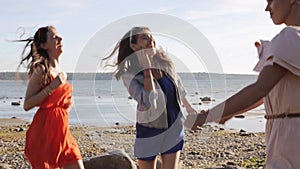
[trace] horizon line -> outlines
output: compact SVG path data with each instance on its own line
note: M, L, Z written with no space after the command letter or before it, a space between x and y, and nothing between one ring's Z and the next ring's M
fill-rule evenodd
M226 72L222 73L208 72L176 72L179 73L194 73L192 74L196 73L211 74L219 74L234 75L258 75L258 74L254 72L252 73L224 73ZM91 73L89 74L96 73L104 73L102 74L109 73L114 73L112 72L78 72L64 71L67 73ZM20 72L14 71L0 71L0 73L28 73L24 71L18 71Z

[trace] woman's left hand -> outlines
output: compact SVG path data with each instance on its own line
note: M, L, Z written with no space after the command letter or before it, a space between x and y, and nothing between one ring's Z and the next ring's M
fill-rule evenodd
M70 112L74 104L74 101L71 99L70 98L68 105L66 106L67 108L66 107L67 112Z
M199 127L203 125L204 124L205 124L207 118L207 114L205 110L204 112L203 109L200 113L196 114L189 114L186 119L184 123L184 126L193 130L197 130L198 128Z

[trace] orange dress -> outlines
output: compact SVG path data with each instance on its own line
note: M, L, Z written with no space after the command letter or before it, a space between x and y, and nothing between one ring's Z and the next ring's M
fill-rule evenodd
M68 113L66 110L70 102L72 91L72 87L68 82L55 89L40 105L40 107L36 113L28 130L26 134L25 154L34 169L47 169L58 168L63 166L69 163L77 161L82 159L79 148L75 140L71 134L69 130L69 126L68 122L69 118Z

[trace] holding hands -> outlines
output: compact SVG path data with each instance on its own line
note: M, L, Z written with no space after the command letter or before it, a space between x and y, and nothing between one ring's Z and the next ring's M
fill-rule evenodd
M189 113L184 123L184 125L188 128L192 129L193 130L197 130L199 126L200 127L206 123L211 122L215 122L217 121L213 120L212 115L208 114L211 112L208 110L201 110L201 112L196 114L193 114ZM217 122L220 124L224 124L227 121L233 117L234 116L230 116L228 117L219 119Z
M189 128L193 130L197 130L198 128L199 127L203 125L204 124L205 124L208 114L208 109L207 111L203 110L202 109L200 113L189 113L184 123L185 127Z

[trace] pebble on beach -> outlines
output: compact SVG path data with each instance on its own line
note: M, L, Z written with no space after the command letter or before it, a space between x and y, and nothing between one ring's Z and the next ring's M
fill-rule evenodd
M215 126L205 125L199 131L185 130L185 147L181 154L181 169L195 169L206 168L219 169L232 168L262 168L265 158L264 133L253 133L242 130L240 131L221 129ZM133 148L135 137L135 126L119 126L107 128L99 127L72 125L70 128L73 135L77 141L82 153L83 159L86 160L103 155L116 150L123 150L134 163L136 166L137 160L133 155ZM0 168L16 168L29 169L30 167L29 163L25 160L24 154L25 138L26 131L29 126L28 122L20 122L20 119L16 118L17 119L7 119L0 121ZM14 124L13 122L19 122Z

